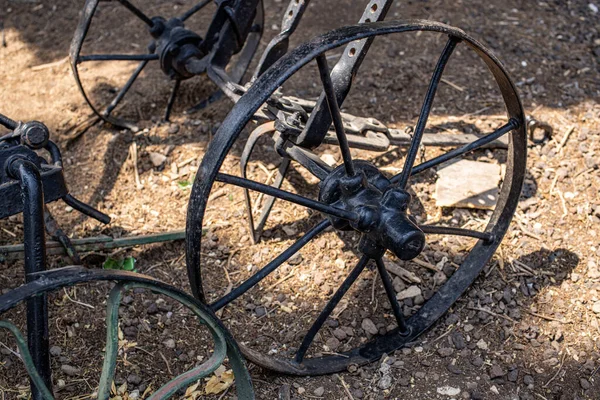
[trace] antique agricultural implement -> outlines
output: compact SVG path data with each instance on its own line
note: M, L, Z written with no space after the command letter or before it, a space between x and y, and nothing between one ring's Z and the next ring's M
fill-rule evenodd
M123 128L133 125L113 115L147 63L157 61L165 75L174 81L172 94L168 101L164 118L168 117L181 81L205 73L234 104L210 145L197 173L188 208L186 249L188 273L194 296L218 311L247 293L250 299L270 298L260 285L303 249L311 254L316 236L324 235L331 226L359 260L309 324L302 315L292 321L293 328L280 323L281 332L305 329L306 334L276 346L258 345L233 309L227 319L233 320L232 331L246 357L261 365L280 372L303 375L318 375L343 370L352 365L372 361L412 341L439 319L478 276L501 242L517 206L525 170L527 123L516 89L503 66L486 47L461 30L440 23L423 20L382 22L393 1L369 0L358 25L334 30L287 52L289 36L296 29L309 1L290 0L280 32L268 45L247 85L240 84L259 40L263 23L262 3L258 0L218 1L213 20L203 37L185 27L186 19L210 2L204 1L177 18L150 17L127 0L117 1L147 26L150 44L145 55L81 53L99 0L88 0L71 48L71 61L80 89L96 113L105 120ZM448 37L433 72L413 130L406 132L388 127L372 116L350 111L344 104L360 77L359 68L374 58L373 42L389 44L411 33ZM424 209L417 217L419 189L411 184L444 164L480 154L488 147L504 148L496 161L505 167L490 213L480 218L478 231L461 226L427 223L431 210ZM465 50L473 57L462 62L482 61L500 95L506 114L502 124L495 123L485 135L447 135L424 132L442 77L452 55ZM294 221L285 222L307 231L277 256L263 266L234 271L236 278L226 283L222 277L222 268L207 256L220 238L217 227L211 238L203 237L217 219L230 218L220 226L238 226L241 215L224 214L223 197L210 194L228 187L238 187L246 204L251 242L259 243L277 198L309 209L308 216L294 209ZM373 264L382 283L394 323L364 343L349 339L341 351L308 351L331 330L328 321L365 268ZM407 263L422 254L430 240L445 243L458 238L476 239L460 257L447 278L422 277L430 285L417 304L400 296L385 266L386 252ZM80 82L77 69L87 61L137 60L140 64L106 108L93 105ZM248 169L253 151L264 136L273 139L277 168L271 182L251 178ZM302 195L282 188L292 172L319 182ZM423 144L451 147L418 164ZM321 158L323 149L339 148L342 162L331 166ZM352 148L384 154L379 157L356 152L366 159L355 159ZM396 146L407 148L391 162L388 155ZM241 167L240 176L230 174L232 158ZM401 164L391 176L388 171L395 161ZM254 208L263 201L256 224ZM200 108L219 97L217 93L201 104ZM249 247L247 261L257 251ZM231 62L233 55L241 51L236 63ZM330 70L330 60L337 60Z
M152 399L165 399L216 370L227 357L237 380L238 397L246 399L254 398L251 382L243 360L235 343L227 331L209 309L195 299L175 288L147 276L120 271L88 270L82 267L70 267L46 271L46 231L63 245L71 259L78 260L78 256L68 237L60 228L44 204L62 200L73 208L104 223L110 222L109 217L70 195L64 177L61 153L57 145L49 139L49 132L46 126L38 121L18 122L0 114L0 124L10 131L0 137L0 219L23 212L25 267L25 284L0 296L0 315L26 301L27 335L26 341L15 324L0 319L0 330L7 332L14 337L31 382L32 399L54 399L51 375L47 294L65 287L99 281L117 282L107 299L107 332L106 349L97 398L108 399L117 365L119 309L123 292L138 288L161 294L181 304L190 310L211 333L214 343L214 353L202 364L178 376L153 393Z
M458 28L425 20L382 22L393 1L369 0L358 25L337 29L287 51L289 36L296 28L309 1L291 0L279 34L269 43L247 85L241 84L261 37L263 22L262 2L258 0L219 0L212 22L203 37L185 27L186 21L210 2L204 0L176 18L150 17L128 0L117 1L147 26L150 44L144 54L82 54L89 29L99 8L99 0L88 0L70 51L73 71L84 97L99 117L119 127L135 125L115 114L148 63L157 61L165 75L174 81L164 116L168 119L182 81L205 73L221 90L195 108L200 108L226 94L235 104L216 134L198 170L188 206L186 252L188 274L193 296L213 312L221 312L245 356L262 366L284 373L303 375L327 374L372 361L416 339L446 312L477 277L499 245L508 228L518 202L526 166L526 120L516 89L503 66L486 47ZM346 106L365 66L373 59L375 45L390 43L412 33L446 38L412 131L402 132L386 126L376 118ZM433 103L452 55L467 52L486 66L507 114L500 124L495 120L486 135L439 135L425 132ZM431 207L417 207L428 199L418 196L430 172L447 163L479 155L490 146L505 148L495 161L505 166L492 211L478 215L477 221L430 223ZM342 250L331 246L338 237L357 258L354 268L339 267L345 276L322 304L302 302L304 287L274 301L270 290L293 276L324 273L319 267L328 249L339 254ZM81 66L90 61L139 61L138 67L105 108L96 104L79 77ZM365 285L356 288L361 276L372 267L372 283L380 279L387 304L380 316L373 314L375 331L367 324L361 328L370 332L369 341L361 341L350 328L335 337L344 344L326 341L346 307L355 303L357 316L365 317ZM400 262L409 269L411 261L428 251L431 243L460 244L462 249L450 263L444 255L437 271L412 276L412 282L422 286L417 296L405 297L401 285L391 278L385 260ZM245 202L252 246L243 246L230 253L252 265L222 274L223 264L215 261L219 241L227 240L220 230L238 226L244 215L227 209L217 191L227 190L234 205ZM245 326L253 321L244 314L249 307L231 307L243 297L281 309L264 315L275 321L276 337L268 336L268 344ZM260 179L251 169L253 151L262 147L261 138L271 138L274 145L269 157L277 162L274 174ZM42 273L51 288L77 282L79 272ZM268 221L281 203L276 198L296 206L269 228ZM293 226L291 246L272 233L285 225ZM423 162L422 144L445 146ZM287 247L268 262L262 259L265 247ZM338 153L342 162L332 165L323 161L323 150ZM119 275L102 276L86 270L81 278L121 280ZM38 241L43 239L40 217L30 223ZM298 254L302 252L304 261L313 264L306 270L298 262ZM36 282L29 283L22 291L34 292ZM291 189L287 183L304 179L304 183ZM316 246L318 236L327 236L327 241ZM262 203L256 224L255 208ZM230 174L234 167L240 169L240 175ZM449 249L438 253L451 256ZM21 136L10 134L10 141Z

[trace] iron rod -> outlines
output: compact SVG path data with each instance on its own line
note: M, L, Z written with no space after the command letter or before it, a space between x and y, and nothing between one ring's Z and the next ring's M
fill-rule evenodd
M348 211L295 194L250 180L223 173L218 173L216 177L216 181L230 184L244 188L264 193L264 194L295 203L323 213L354 222L358 221L359 217L356 213Z
M111 219L109 216L82 202L75 198L71 195L67 193L62 199L66 204L70 206L74 209L86 215L95 219L104 224L110 223Z
M156 60L160 57L156 54L96 54L94 55L87 55L78 57L78 63L90 61L147 61Z
M321 78L329 109L339 144L347 176L354 176L355 172L352 160L350 149L344 128L340 110L331 78L326 56L324 54L320 54L317 58L317 62Z
M211 2L213 0L203 0L191 8L179 17L180 20L184 22Z
M13 130L17 128L18 127L18 123L10 118L2 114L0 114L0 125L2 125L8 129Z
M518 128L519 124L515 119L511 118L508 123L502 126L493 132L473 142L450 151L449 152L424 162L414 167L412 171L411 176L422 172L452 159L482 147L496 140L512 130ZM392 183L396 183L401 175L397 174L391 179Z
M304 235L291 246L284 251L260 270L236 288L226 295L211 304L210 307L215 312L222 308L248 291L295 254L311 240L320 233L330 226L329 220L323 220Z
M136 16L146 24L150 27L153 27L154 24L151 19L147 16L140 10L127 0L118 0L120 3Z
M44 195L41 177L37 166L27 159L17 159L9 165L10 174L19 180L23 199L23 210L25 266L25 279L27 283L31 282L36 278L32 275L46 270L46 254L44 220ZM52 384L50 362L47 297L46 294L27 300L27 331L28 345L34 364L46 387L50 388ZM45 397L32 380L31 385L32 399L40 400Z
M165 112L164 120L168 122L170 117L171 111L173 106L180 86L181 80L177 79L175 82L175 84L172 89L167 105Z
M145 60L140 62L140 63L136 69L130 77L126 83L106 109L103 115L108 117L113 110L114 110L124 97L149 61Z
M383 284L384 288L392 309L394 315L398 325L399 333L407 333L407 327L402 310L396 296L396 293L393 286L392 280L388 273L382 258L379 258L375 260L376 262L377 268Z
M482 232L473 230L451 227L442 226L424 225L418 226L424 233L429 234L449 235L458 236L462 236L471 237L483 240L487 242L492 242L494 239L494 235L488 232Z
M322 326L340 301L364 269L370 259L367 255L363 255L357 264L347 277L339 288L323 309L305 336L296 354L295 359L296 363L301 363L309 347Z
M458 38L450 37L446 44L444 49L437 63L432 77L422 106L413 137L412 142L407 154L404 165L397 184L401 188L406 188L418 151L436 93L440 81L445 67L450 57L458 42Z

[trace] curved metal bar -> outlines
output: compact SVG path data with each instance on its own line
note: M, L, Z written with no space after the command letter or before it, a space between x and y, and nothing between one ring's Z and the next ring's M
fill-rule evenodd
M446 65L459 40L451 36L447 42L444 49L441 54L436 66L432 77L422 106L411 144L407 154L403 168L397 183L400 188L405 189L408 183L411 173L421 142L422 138L436 93L438 85L440 81Z
M27 342L17 327L7 321L0 321L0 329L6 329L12 334L15 339L20 355L31 381L35 386L44 400L55 400L49 388L45 385L44 380L39 374L27 345Z
M441 23L421 20L370 23L341 28L317 37L301 45L283 57L256 80L254 84L233 108L221 125L210 146L209 151L202 161L191 193L187 216L186 245L186 259L188 274L193 293L200 299L204 299L200 263L200 245L202 237L202 223L208 198L221 165L246 124L275 91L294 73L322 53L356 40L395 33L425 31L441 33L459 38L483 60L494 77L506 106L508 116L518 122L518 128L511 132L507 157L507 170L497 205L488 224L486 230L494 234L494 242L487 244L480 240L464 260L460 269L407 321L410 331L408 335L399 335L397 330L378 337L358 348L340 355L305 359L301 365L291 360L268 356L241 345L247 358L263 366L281 372L298 375L319 375L342 371L352 364L360 365L378 359L383 352L391 352L414 340L442 316L472 283L496 250L509 225L517 206L524 175L526 156L526 133L524 127L525 116L516 88L502 64L487 48L461 30Z
M35 280L0 296L0 315L20 303L54 290L81 283L97 281L116 281L117 285L111 291L107 304L107 350L99 390L99 398L107 398L100 395L109 392L114 372L114 365L108 365L116 363L117 335L118 310L122 291L137 288L143 288L169 297L191 310L211 332L215 342L214 354L201 365L175 378L156 391L150 398L154 400L169 398L179 390L213 372L227 356L233 370L236 381L238 397L242 399L254 399L254 393L249 375L239 349L230 334L210 309L183 291L146 275L116 270L89 270L82 267L66 267L37 274ZM10 327L9 324L0 322L0 327ZM43 399L51 400L51 396Z
M256 144L261 137L266 134L273 133L275 130L275 125L273 121L261 125L252 131L247 140L241 155L240 158L240 173L243 178L247 178L247 166L251 155ZM259 228L255 230L251 199L249 189L244 189L244 194L248 221L251 237L253 244L258 242L264 226L264 223L260 226L263 219L262 215L259 224ZM273 205L275 198L270 195L267 200L270 204L269 209ZM281 184L275 185L275 187L280 188ZM264 221L266 224L266 217Z
M266 185L250 180L223 173L218 173L216 177L217 181L230 184L244 188L260 192L277 198L295 203L312 209L317 211L353 222L358 221L359 217L356 213L339 208L289 192Z
M299 24L306 8L311 0L305 0L301 1L291 0L284 14L281 26L281 31L268 44L263 53L253 76L251 81L253 81L272 65L276 61L280 58L287 52L289 44L289 38L293 33Z

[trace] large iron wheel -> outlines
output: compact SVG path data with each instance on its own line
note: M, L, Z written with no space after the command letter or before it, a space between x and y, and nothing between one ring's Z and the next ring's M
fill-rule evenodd
M140 33L148 38L148 48L135 54L119 49L110 50L101 54L85 54L86 43L102 38L94 37L90 38L90 29L94 20L98 13L100 0L86 0L81 17L70 47L70 61L73 74L77 85L86 102L96 115L103 120L116 126L129 129L137 126L131 117L119 117L119 109L124 103L124 99L131 90L135 82L144 78L144 72L150 63L160 64L160 68L164 70L171 67L162 65L169 62L158 52L157 43L152 35L156 20L167 22L165 18L148 15L141 9L128 0L119 0L123 13L129 13L132 18L139 20L141 28L146 30ZM108 104L103 104L90 93L91 87L86 87L81 72L81 66L95 62L100 63L127 62L138 62L126 82L121 86ZM237 84L241 81L254 55L262 35L263 19L263 4L259 2L253 28L247 37L245 45L238 55L228 66L230 76ZM172 81L172 88L163 113L160 117L168 121L183 81L193 77L188 74L181 75L170 70L169 76L165 74L165 78ZM168 21L170 23L174 20L183 27L197 14L210 4L211 0L201 0L181 14ZM215 93L189 110L197 110L221 98L220 91ZM197 43L202 41L201 37L188 30L185 37L177 39L182 43L192 42Z
M206 307L188 294L180 290L146 275L116 270L89 270L82 267L69 267L41 273L32 281L0 296L0 315L29 299L38 297L68 287L94 282L115 282L106 301L106 345L101 376L99 380L97 398L106 399L110 397L118 359L123 355L119 355L119 307L124 293L145 289L175 301L189 310L210 333L214 342L214 350L212 355L194 368L177 376L153 392L149 398L158 400L172 398L175 394L214 372L227 358L236 379L236 391L239 399L255 399L251 380L243 358L233 338L215 315ZM26 370L32 382L36 386L44 400L53 400L52 387L47 387L36 368L32 356L28 350L26 340L16 326L5 320L0 320L0 331L6 330L16 341Z
M189 278L193 294L217 311L244 295L252 297L262 281L330 226L338 232L349 231L361 236L354 248L359 260L354 268L347 269L347 275L317 315L313 315L301 339L290 348L283 346L271 352L261 351L248 345L253 338L236 336L245 355L255 363L280 372L299 375L317 375L341 371L352 365L370 362L415 340L446 312L477 277L498 247L508 228L519 199L526 163L526 141L525 118L515 87L500 62L481 44L460 30L437 22L417 20L372 23L342 28L316 38L296 48L262 75L234 107L221 126L210 145L197 173L188 208L186 253ZM400 172L390 177L372 162L352 159L329 74L327 53L348 43L369 37L414 31L435 32L447 35L448 40L435 68ZM225 173L222 168L241 133L267 104L274 104L279 88L301 68L316 59L336 133L343 163L332 169L318 162L318 157L307 157L310 151L290 143L285 155L320 180L318 196L305 197L284 189L266 185L254 180ZM281 199L312 209L308 222L319 221L289 247L250 276L245 276L232 284L233 289L223 294L223 288L214 288L214 276L207 269L210 253L203 244L212 240L202 238L210 230L208 212L212 203L218 209L222 197L210 195L212 190L235 186ZM509 135L505 174L499 190L499 197L484 229L473 230L447 226L433 226L420 223L410 215L410 184L418 175L451 160L458 159L504 135ZM506 121L492 132L467 145L443 153L420 164L416 163L420 143L444 68L457 45L469 47L486 65L500 90L507 114ZM348 350L310 353L308 349L314 348L316 339L337 306L369 264L376 266L389 304L389 314L396 328L375 335L366 343L353 343ZM437 235L448 237L469 237L477 239L464 256L460 266L408 319L404 314L383 261L384 254L389 251L401 260L409 260L420 254L426 242ZM312 258L318 264L323 255L314 253ZM295 321L303 320L305 316L297 315ZM241 221L228 221L236 227Z

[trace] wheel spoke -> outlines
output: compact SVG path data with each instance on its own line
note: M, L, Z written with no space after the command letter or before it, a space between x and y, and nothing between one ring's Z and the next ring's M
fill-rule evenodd
M109 116L113 110L114 110L124 97L149 61L142 61L130 77L126 83L104 112L104 116Z
M332 82L326 57L324 54L320 54L317 58L318 67L326 98L340 148L347 176L354 176L355 172L348 142L344 129L341 115L339 105L336 98L335 89Z
M256 285L267 276L294 255L311 240L330 226L330 222L328 220L324 220L309 231L292 245L284 251L259 271L245 281L239 286L223 297L211 304L210 307L215 312L225 306L245 293L250 289Z
M412 170L411 176L422 172L445 162L462 155L480 148L496 140L507 133L519 127L519 123L514 119L511 118L508 123L502 126L493 132L473 142L455 149L449 152L422 163L414 167ZM391 179L392 183L398 182L401 174L398 174Z
M415 130L412 142L407 154L403 169L398 180L398 187L405 188L408 182L420 145L425 128L437 90L438 85L440 81L445 67L449 59L459 40L454 37L450 37L437 63L426 94Z
M191 8L182 15L179 19L184 22L185 21L203 8L211 2L213 0L203 0Z
M384 288L392 309L394 315L397 322L400 333L405 333L407 330L407 328L403 313L398 302L391 278L385 267L385 265L381 257L376 260L377 268L383 284Z
M154 25L151 19L147 16L140 10L127 0L117 0L125 7L137 17L150 27Z
M91 61L147 61L156 60L160 57L156 54L141 54L137 55L121 54L98 54L94 55L79 56L77 61L79 63Z
M424 233L429 234L449 235L471 237L484 240L486 242L490 242L494 241L494 235L488 232L482 232L473 230L451 227L442 226L424 225L418 226Z
M354 222L358 221L358 214L348 211L295 194L250 180L223 173L218 173L216 177L216 181L230 184L244 188L264 193L264 194L295 203L315 210L326 214Z
M175 82L175 84L172 89L167 105L165 112L164 120L168 122L170 117L171 111L173 106L180 86L181 80L177 79Z
M355 267L325 306L305 336L296 354L295 359L296 363L301 363L309 347L312 343L316 335L332 312L351 286L356 280L367 264L370 259L367 255L363 255Z

